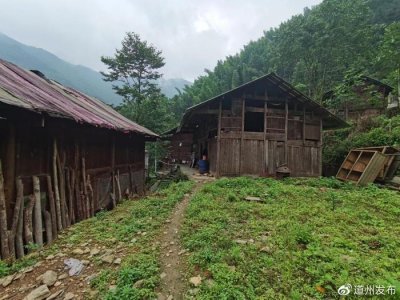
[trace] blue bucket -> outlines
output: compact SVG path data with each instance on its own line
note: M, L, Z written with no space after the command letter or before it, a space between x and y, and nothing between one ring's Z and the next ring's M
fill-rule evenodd
M209 165L208 160L199 160L198 163L199 168L199 172L202 174L203 173L207 173L209 169Z

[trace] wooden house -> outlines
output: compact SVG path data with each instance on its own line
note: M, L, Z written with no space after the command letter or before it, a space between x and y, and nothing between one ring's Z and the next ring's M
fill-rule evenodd
M177 132L191 132L193 136L193 143L197 152L197 156L207 155L211 172L217 176L255 175L260 176L275 176L278 167L285 165L289 168L292 176L321 176L322 129L333 129L348 126L345 122L300 92L274 73L271 73L189 108L184 115Z
M0 226L2 257L8 257L5 242L8 238L9 250L14 257L14 246L18 258L24 254L23 245L33 242L39 245L54 239L58 232L74 223L92 216L98 211L105 208L112 208L123 197L134 194L143 194L145 185L145 140L155 140L157 135L145 128L127 119L102 102L44 77L40 72L24 70L11 63L0 60Z
M376 79L366 76L361 76L359 82L355 83L349 83L354 93L353 99L348 102L345 102L339 105L332 111L333 113L346 121L356 121L363 118L378 116L382 114L386 109L390 108L392 96L391 93L393 88L386 84ZM336 96L332 90L325 93L322 98L323 102L335 101Z

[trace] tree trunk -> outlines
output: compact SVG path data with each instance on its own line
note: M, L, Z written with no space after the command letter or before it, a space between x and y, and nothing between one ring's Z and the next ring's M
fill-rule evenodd
M8 234L7 229L8 231L7 224L7 215L5 198L4 187L4 180L1 159L0 162L0 239L1 251L2 259L4 260L8 258L10 254L9 251Z
M48 174L47 179L48 195L50 211L52 223L52 237L55 238L56 238L58 234L57 227L57 220L56 205L54 197L52 186L51 178Z
M32 195L30 195L30 199L27 207L26 208L24 212L24 223L25 239L25 243L28 244L33 243L32 224L32 213L35 202L35 197Z
M43 213L45 221L45 226L46 236L47 244L51 244L53 240L52 231L52 220L51 215L48 211L44 210L43 209Z
M34 211L34 235L35 243L40 247L44 246L43 245L43 233L42 214L41 203L40 186L40 182L38 177L36 176L32 176L33 182L33 186L35 202Z
M57 143L56 139L54 139L53 144L53 174L54 190L56 207L57 221L58 231L62 231L63 227L61 216L61 206L59 188L58 180L57 163Z
M10 255L12 259L16 258L15 237L16 237L18 224L19 224L20 212L23 200L23 185L22 181L19 177L16 181L17 193L15 206L13 214L12 224L9 236L9 245Z

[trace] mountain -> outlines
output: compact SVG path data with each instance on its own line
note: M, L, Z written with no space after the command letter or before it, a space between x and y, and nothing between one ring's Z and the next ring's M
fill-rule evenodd
M0 34L0 58L9 61L29 70L34 69L39 70L49 78L57 81L64 85L74 88L99 99L109 104L118 105L123 99L112 90L112 84L102 80L102 75L98 72L85 66L72 64L63 60L51 53L43 49L26 45L15 40L1 33ZM169 97L172 97L178 93L176 88L181 89L186 85L191 83L183 79L162 79L160 82L162 92Z

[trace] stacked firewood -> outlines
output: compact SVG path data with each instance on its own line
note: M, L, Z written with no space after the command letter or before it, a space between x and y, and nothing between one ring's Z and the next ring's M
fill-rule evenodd
M33 193L27 197L24 197L24 185L21 178L16 178L16 198L11 223L8 224L2 164L0 159L0 232L1 260L12 260L24 256L34 243L39 247L52 242L62 230L79 221L94 216L95 210L94 195L90 175L86 173L85 157L79 157L79 149L75 147L74 167L66 167L66 158L65 151L62 156L58 152L56 139L53 143L52 170L52 175L40 176L32 176ZM119 184L119 173L114 178ZM41 191L41 187L46 186L47 191ZM42 195L46 194L45 201L42 201ZM41 180L46 183L41 185Z

